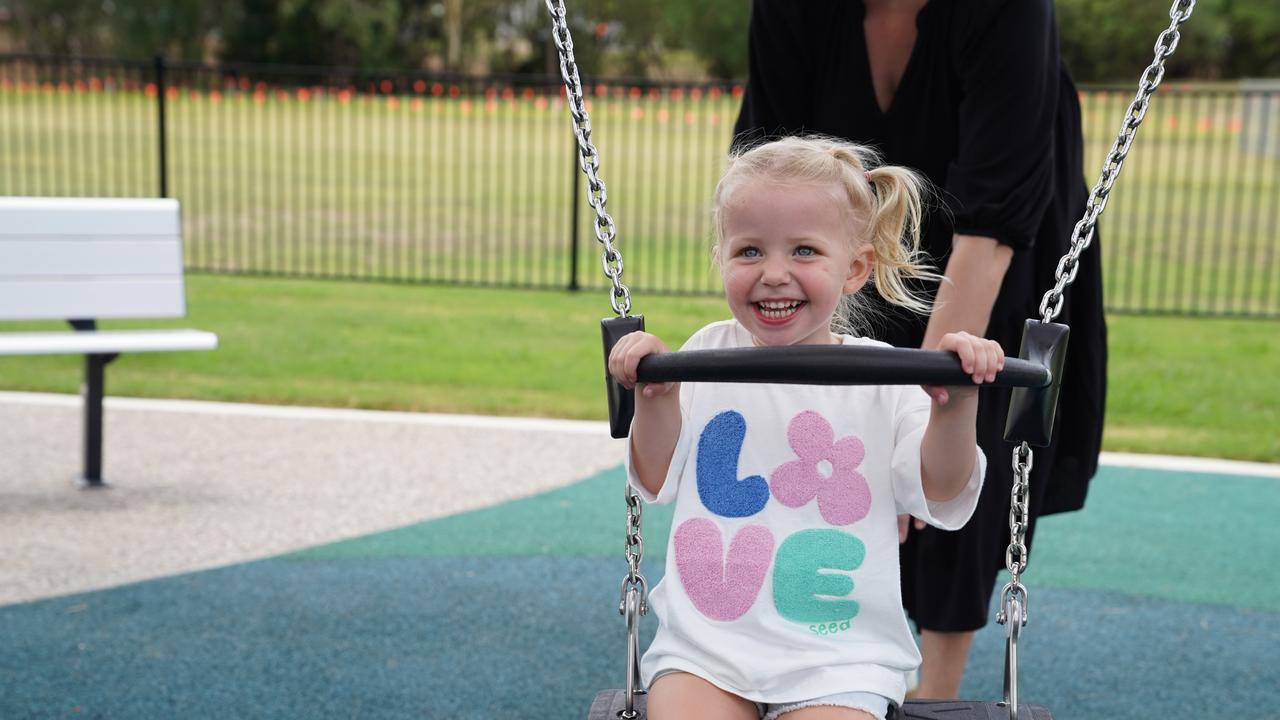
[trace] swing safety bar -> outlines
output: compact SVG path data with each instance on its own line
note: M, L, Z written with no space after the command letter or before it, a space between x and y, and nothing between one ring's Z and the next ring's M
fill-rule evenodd
M949 352L876 346L800 345L784 347L763 347L684 351L650 355L640 361L636 371L639 382L711 382L828 385L973 385L973 380L962 368L958 356ZM1051 435L1066 346L1067 326L1030 321L1026 324L1020 358L1008 357L992 385L1015 388L1005 439L1027 440L1036 445L1046 445ZM634 395L606 374L612 437L627 437L634 412ZM643 316L602 319L602 333L606 363L612 348L621 337L644 328Z
M640 361L636 374L641 382L706 382L829 385L881 385L904 384L937 385L973 385L972 377L963 370L955 353L879 346L798 345L785 347L762 347L683 351L649 356ZM1047 367L1015 358L1008 358L992 384L1010 387L1047 387L1053 375Z

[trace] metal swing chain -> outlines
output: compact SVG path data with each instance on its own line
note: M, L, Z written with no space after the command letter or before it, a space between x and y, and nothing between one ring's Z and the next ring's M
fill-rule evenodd
M623 255L612 245L617 233L613 218L606 212L607 194L605 183L599 174L600 154L591 141L592 128L583 96L581 81L573 52L573 40L567 21L567 12L562 0L544 0L552 19L553 39L558 52L560 68L579 153L579 166L587 178L587 202L595 212L594 232L602 248L602 265L605 276L611 281L610 304L620 318L627 317L631 307L630 289L620 281L623 271ZM635 696L646 691L640 687L639 662L639 616L647 614L647 581L640 569L643 555L642 518L642 500L628 483L624 488L627 511L626 536L624 550L628 568L620 586L619 613L625 617L627 630L626 649L627 654L626 707L618 715L625 720L633 720L640 716L635 704Z
M604 273L611 282L610 303L619 317L626 317L631 307L630 289L621 282L623 263L621 253L611 244L617 233L614 220L605 210L607 195L605 183L599 175L600 154L591 141L591 125L582 92L582 86L573 52L573 42L566 16L567 12L562 0L545 0L553 23L553 38L558 51L561 74L565 85L567 101L580 154L580 166L588 181L588 204L596 211L595 235L603 247L602 262ZM638 494L628 484L625 501L628 509L625 549L628 571L622 590L624 596L629 586L641 590L640 612L647 613L647 584L640 568L643 552L643 540L641 530L642 501ZM625 598L620 601L620 609L625 606Z
M1097 220L1103 212L1113 185L1121 170L1140 125L1146 114L1150 98L1156 91L1165 74L1164 61L1174 53L1180 38L1179 28L1190 18L1195 5L1195 0L1175 0L1169 11L1170 25L1160 34L1154 47L1156 57L1141 75L1138 92L1129 105L1117 137L1106 158L1098 180L1091 190L1083 218L1075 225L1070 249L1062 258L1057 266L1055 286L1045 294L1040 306L1043 322L1051 322L1062 310L1064 291L1075 279L1080 255L1088 248L1093 238Z
M1020 576L1027 566L1028 552L1025 542L1025 535L1029 522L1029 478L1033 460L1033 454L1028 442L1023 442L1013 451L1013 467L1014 473L1009 520L1010 542L1006 551L1006 566L1012 578L1002 589L1000 603L996 618L998 624L1007 625L1006 659L1004 681L1004 703L1008 708L1010 720L1018 720L1017 662L1017 644L1021 629L1027 622L1028 591L1021 581Z
M1197 0L1174 0L1169 12L1170 24L1159 36L1154 47L1154 59L1141 75L1138 91L1128 107L1116 139L1106 157L1098 180L1091 190L1083 216L1074 227L1070 248L1059 261L1055 274L1056 285L1045 293L1039 307L1042 322L1050 323L1062 312L1066 288L1076 279L1080 257L1092 242L1097 224L1147 111L1151 96L1156 92L1165 74L1164 61L1174 54L1180 38L1180 28L1191 16ZM1012 577L1002 590L997 622L1009 625L1006 654L1005 699L1012 720L1017 720L1017 642L1021 626L1027 622L1027 590L1019 578L1027 567L1028 553L1025 536L1029 526L1029 479L1033 461L1033 452L1027 442L1022 442L1013 452L1014 481L1011 493L1009 522L1010 542L1006 551L1006 567Z
M1191 15L1196 0L1175 0L1170 10L1171 24L1160 35L1155 46L1155 58L1141 76L1138 93L1129 106L1117 138L1106 158L1100 177L1092 189L1082 219L1075 225L1070 249L1060 260L1057 268L1055 286L1045 293L1040 305L1042 323L1052 322L1061 312L1066 288L1076 279L1079 258L1092 241L1097 223L1147 110L1151 95L1155 92L1164 76L1164 61L1174 53L1180 37L1179 28ZM1025 534L1028 523L1028 486L1032 455L1030 446L1024 442L1013 452L1015 479L1011 497L1010 518L1011 541L1006 553L1006 566L1012 576L1011 587L1025 598L1026 593L1018 578L1027 565Z
M622 256L612 243L617 234L614 220L605 210L607 195L606 185L599 175L600 155L591 141L592 128L583 97L581 81L573 52L573 42L567 21L567 13L562 0L545 0L553 23L553 39L558 52L560 69L566 91L566 98L579 151L579 164L587 179L587 202L597 215L594 230L597 239L603 247L602 262L604 274L611 280L610 303L619 317L626 317L631 307L630 291L620 280L623 270Z

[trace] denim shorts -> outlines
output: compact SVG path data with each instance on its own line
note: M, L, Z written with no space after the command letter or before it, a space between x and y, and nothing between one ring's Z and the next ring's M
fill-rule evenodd
M891 700L885 697L871 692L854 691L829 695L807 700L783 703L755 703L761 720L776 720L785 713L809 707L820 706L842 707L864 711L881 720L886 718ZM666 669L657 671L650 682L650 686L664 675L683 672L679 670Z
M871 692L845 692L821 697L809 700L787 703L768 704L757 703L762 720L775 720L785 713L808 707L819 706L833 706L861 710L880 720L886 717L890 702L886 697Z

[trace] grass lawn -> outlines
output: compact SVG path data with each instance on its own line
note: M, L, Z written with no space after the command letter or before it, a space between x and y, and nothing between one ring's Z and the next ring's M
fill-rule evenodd
M599 256L573 160L570 127L554 88L531 95L432 94L375 95L224 88L220 77L177 75L166 108L168 193L182 201L187 268L210 271L567 288L575 251L579 283L600 284ZM1149 112L1101 223L1104 280L1111 309L1239 315L1280 313L1280 263L1276 263L1280 161L1274 150L1280 98L1167 83ZM621 245L636 287L652 291L714 291L719 281L708 269L709 201L725 157L739 101L731 95L615 88L592 92L590 109ZM156 100L140 90L85 91L53 84L34 86L31 69L0 65L0 195L154 195L157 191ZM1084 91L1085 179L1093 184L1133 92Z
M609 313L605 294L192 275L188 277L189 318L164 324L217 331L221 345L215 353L126 354L108 372L108 394L442 412L601 419L605 414L599 320ZM1276 380L1280 350L1280 327L1270 321L1205 318L1113 316L1105 446L1107 450L1209 456L1280 463L1280 384ZM640 295L635 310L645 315L649 329L677 345L704 323L727 316L718 298ZM72 356L0 357L0 389L77 392L80 380L80 359ZM0 323L0 331L62 327L55 323ZM103 327L157 326L153 323L106 322Z

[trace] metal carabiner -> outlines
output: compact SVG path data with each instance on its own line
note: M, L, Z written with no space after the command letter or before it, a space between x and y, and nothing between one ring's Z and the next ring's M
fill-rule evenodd
M642 613L643 596L642 591L638 586L633 585L626 590L623 602L623 608L627 626L627 660L626 705L620 716L624 720L635 720L639 716L635 704L635 696L648 692L641 687L639 665L639 619Z
M647 586L647 580L642 573L638 573L634 579L629 575L624 577L620 584L620 593L618 610L620 615L627 616L629 611L627 603L630 593L638 589L640 595L638 610L640 615L647 615L648 611L647 600L648 591Z
M1023 604L1018 592L1010 592L1012 586L1007 584L1002 594L1002 607L997 616L997 622L1006 625L1006 656L1004 682L1004 700L1001 704L1007 706L1010 720L1018 720L1018 691L1017 684L1018 667L1017 646L1021 629L1026 621L1023 609ZM1025 589L1021 594L1025 599Z

